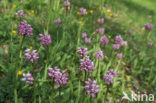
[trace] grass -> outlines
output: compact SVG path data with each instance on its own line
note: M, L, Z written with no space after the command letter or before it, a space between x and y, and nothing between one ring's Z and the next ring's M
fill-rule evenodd
M117 0L114 2L113 2L110 0L109 2L111 5L113 9L117 16L119 16L118 22L120 21L121 24L128 27L128 28L132 28L131 29L136 31L137 33L141 35L142 33L142 28L144 25L144 24L148 23L152 23L154 25L156 24L156 20L155 18L156 14L156 10L154 2L156 1L152 0L142 0L144 1L140 0L127 0L121 1L123 0ZM155 36L155 30L151 33L154 34L151 36ZM151 40L155 42L155 40L153 39Z
M5 0L0 2L0 23L1 21L0 30L0 102L3 103L47 103L105 103L120 103L123 95L123 91L127 93L130 97L132 91L142 94L144 93L156 95L156 80L155 76L156 60L155 45L156 43L155 36L156 28L155 30L156 20L156 0L97 0L96 2L92 0L78 1L70 1L71 4L70 9L63 6L65 0L34 0L36 1L29 0L25 1L21 0ZM94 64L94 70L87 74L85 70L80 71L81 60L85 60L85 57L81 58L77 52L78 47L84 47L88 49L88 53L86 54ZM59 67L61 72L65 71L68 81L66 85L57 85L56 81L48 76L48 69L56 67ZM18 33L19 25L22 20L26 20L33 28L33 34L30 38L21 36ZM85 82L89 78L96 81L96 83L100 88L94 98L87 94L85 88ZM34 63L25 60L25 50L29 48L36 50L40 58ZM115 42L114 38L118 35L122 35L123 40L128 42L128 46L122 47L116 52L112 47ZM118 72L118 76L113 79L113 84L109 85L108 82L103 80L104 74L105 76L110 69ZM52 43L47 46L42 45L38 34L49 34L52 39ZM32 86L21 80L24 78L24 73L32 73L34 80ZM82 32L87 32L87 37L91 39L91 43L87 45L81 37ZM100 40L104 35L109 38L109 42L106 46L101 45ZM104 59L100 60L95 57L97 50L103 50ZM148 23L154 25L154 29L150 32L144 29L144 25ZM83 16L76 14L82 7L87 9L87 14ZM17 17L15 13L20 10L23 10L25 14L24 18ZM105 28L105 32L102 36L97 32L98 28ZM100 18L104 18L104 24L100 25L96 21ZM56 25L54 21L59 18L60 18L62 22L61 25ZM121 53L124 55L122 59L117 58L117 53ZM147 47L147 43L153 43L152 47ZM132 35L128 34L128 30L132 30ZM93 13L89 12L93 9ZM126 100L122 101L126 103ZM150 37L148 38L149 33Z

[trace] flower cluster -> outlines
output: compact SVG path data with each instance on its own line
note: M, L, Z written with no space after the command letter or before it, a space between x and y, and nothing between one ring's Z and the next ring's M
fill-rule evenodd
M81 59L80 66L80 71L85 70L86 73L87 71L87 73L92 71L93 69L94 71L94 63L90 60L89 56L85 56L85 59Z
M83 37L81 38L86 38L87 37L87 33L85 32L84 33L83 32L81 36Z
M121 44L123 41L122 37L119 35L120 36L116 36L115 39L115 43L117 44Z
M81 8L80 11L80 15L85 15L86 13L86 9L85 8Z
M23 36L27 35L25 36L31 36L32 34L33 29L32 28L30 24L27 24L27 20L26 22L25 20L21 22L19 28L19 32L18 30L19 35L25 35Z
M153 29L153 25L149 24L145 24L145 28L146 30L151 31Z
M91 43L91 39L89 38L85 38L85 43L87 44Z
M67 84L68 79L66 74L65 71L62 71L62 73L58 67L54 67L54 70L53 68L49 68L48 72L48 76L52 79L55 79L55 83L58 85L63 85Z
M99 28L98 31L98 33L102 35L102 33L103 35L105 31L104 28Z
M24 12L25 11L21 10L17 12L16 11L16 15L19 17L21 17L21 18L25 16Z
M104 59L103 51L101 50L100 50L96 52L96 58L99 59Z
M54 67L54 70L53 68L49 68L48 72L48 76L52 79L56 78L58 74L59 75L61 73L59 68L58 67Z
M117 77L118 73L117 72L113 70L110 70L106 72L108 73L104 75L104 81L108 83L110 85L111 83L112 85L114 81L114 77Z
M27 74L23 73L23 78L21 79L27 83L27 84L32 85L34 80L33 75L30 73L25 73Z
M47 46L52 43L50 35L48 34L42 35L44 34L39 34L41 43L43 46Z
M37 51L36 50L32 50L31 52L31 49L27 49L26 51L25 49L25 55L26 61L31 61L29 62L34 63L34 61L37 61L39 57Z
M120 44L114 44L113 47L114 50L119 50L120 48Z
M95 80L91 80L89 77L88 81L85 81L85 89L87 94L90 95L91 95L92 98L96 97L95 96L99 91L99 85L97 85Z
M132 30L128 30L128 34L132 34Z
M148 43L147 45L148 47L152 47L152 43Z
M127 45L127 41L122 41L121 44L121 46L126 47Z
M81 34L81 37L86 39L84 39L85 44L87 44L91 43L91 38L87 38L87 33L85 32Z
M117 56L118 59L120 59L124 56L123 55L122 53L118 53Z
M88 49L84 47L79 47L77 53L78 51L79 56L82 57L86 56L86 55L88 51Z
M61 25L62 22L60 18L59 18L53 22L55 22L55 24L60 25Z
M101 24L105 23L104 22L104 18L100 18L99 20L98 18L98 23Z
M71 6L70 5L70 2L68 0L64 2L64 6L67 7Z
M117 43L113 45L113 49L115 50L119 50L120 49L120 45L124 47L127 46L127 41L123 41L122 37L119 35L115 37L115 43Z
M109 40L106 36L105 36L100 39L102 40L100 40L102 45L104 45L108 44Z

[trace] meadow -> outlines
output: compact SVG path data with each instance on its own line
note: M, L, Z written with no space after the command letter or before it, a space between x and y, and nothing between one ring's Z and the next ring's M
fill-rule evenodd
M156 103L156 89L156 31L155 27L156 23L156 0L75 0L1 0L0 3L0 60L0 103ZM136 94L133 99L132 94Z

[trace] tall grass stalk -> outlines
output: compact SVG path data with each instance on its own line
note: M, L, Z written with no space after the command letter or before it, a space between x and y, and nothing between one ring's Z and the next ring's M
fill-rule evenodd
M47 57L45 69L44 74L44 80L46 80L47 76L48 66L50 53L49 50L50 47L48 45L47 50Z
M76 51L80 43L81 34L82 24L80 24L77 35L78 36L77 39L78 37L77 42L77 44Z
M54 97L54 80L52 81L52 85L51 96L50 103L53 103Z
M18 103L18 98L17 89L17 85L18 73L17 75L18 68L18 64L20 61L21 56L22 52L22 47L24 39L24 38L25 37L20 35L19 49L19 53L18 57L15 68L14 72L15 70L14 76L15 74L14 79L14 102L17 103Z
M36 103L36 82L35 78L36 80L35 70L34 63L32 63L32 68L34 80L33 87L33 101L34 99L33 103Z

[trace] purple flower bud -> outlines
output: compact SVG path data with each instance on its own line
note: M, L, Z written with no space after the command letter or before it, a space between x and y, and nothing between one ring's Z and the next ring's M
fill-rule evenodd
M104 28L99 28L98 31L98 33L102 35L102 33L103 35L105 31Z
M39 57L37 51L36 50L30 51L32 50L29 49L25 50L25 55L26 61L31 61L29 62L34 63L34 61L37 61Z
M107 82L109 84L113 84L114 79L113 75L111 75L105 74L104 77L104 82Z
M98 23L101 24L105 23L104 22L104 18L100 18L99 20L98 18Z
M34 80L33 75L30 73L28 73L24 74L23 72L23 76L22 80L26 82L27 84L32 85Z
M26 36L24 35L28 36L31 36L33 31L33 30L30 24L27 24L27 22L25 20L21 22L19 28L19 32L18 30L19 35L21 35Z
M104 59L103 51L100 50L96 52L96 58L99 59Z
M59 18L53 22L55 22L55 24L60 25L61 25L62 22L60 18Z
M114 44L113 47L114 50L119 50L120 48L120 44Z
M82 33L82 38L86 38L87 37L87 33L85 32L86 33Z
M92 71L93 69L94 71L94 63L90 60L88 56L87 57L86 55L84 60L82 59L81 58L80 67L80 71L85 70L87 73Z
M63 71L60 75L55 78L55 83L58 85L66 85L68 81L68 79L66 73Z
M85 43L87 44L91 43L91 39L89 38L85 38Z
M92 99L93 98L97 95L95 94L98 94L99 90L99 85L97 85L95 80L91 80L89 77L88 81L85 81L85 87L84 87L86 91L86 94L91 95Z
M68 0L64 2L64 6L66 7L70 6L70 2Z
M27 24L27 36L31 36L32 34L33 29L32 28L30 24Z
M128 33L131 34L132 34L132 30L128 30Z
M56 84L59 85L66 85L68 81L67 75L66 75L65 71L62 71L62 73L58 67L54 67L54 70L53 68L49 68L48 73L49 77L52 79L54 79Z
M119 35L120 36L116 36L115 39L116 44L121 44L123 41L122 37Z
M118 59L120 59L124 56L123 55L122 53L118 53L117 56Z
M115 78L118 74L118 72L113 70L110 70L106 72L108 73L106 74L113 75Z
M85 8L81 8L80 11L80 15L85 15L86 13L86 9Z
M79 47L77 53L78 51L79 56L82 57L86 56L86 55L88 51L88 49L84 47Z
M42 35L44 34L39 34L41 43L43 46L47 46L51 44L52 43L50 35L48 34Z
M54 70L53 68L49 68L48 72L48 76L52 79L57 77L56 76L60 73L60 69L58 67L54 67Z
M17 12L16 15L21 18L25 16L24 12L25 11L21 10Z
M149 31L151 31L153 29L153 25L151 24L145 24L145 29Z
M21 35L25 35L27 30L27 22L26 21L22 21L20 24L18 33Z
M152 47L152 43L148 43L147 45L148 47Z
M114 80L114 76L115 78L118 74L116 71L112 70L108 71L107 72L104 76L104 81L108 83L106 84L110 84L108 85L113 84Z
M105 36L100 39L102 40L100 40L102 45L104 45L108 44L109 40L106 36Z
M127 41L122 41L121 44L121 46L126 47L127 45Z

